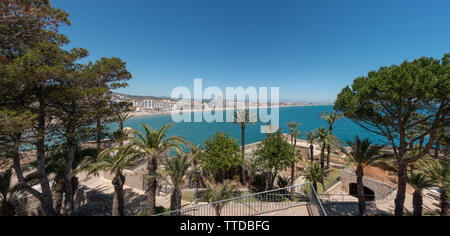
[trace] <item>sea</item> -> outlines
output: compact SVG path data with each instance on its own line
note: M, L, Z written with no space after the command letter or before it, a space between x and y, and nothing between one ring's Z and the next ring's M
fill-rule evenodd
M142 124L146 124L155 129L159 129L165 125L173 123L174 127L168 131L167 135L171 136L178 135L197 145L203 145L205 140L219 132L226 133L241 142L241 130L239 125L230 123L215 123L202 122L198 123L190 122L174 123L170 114L168 115L159 115L145 116L132 118L125 123L125 126L143 132ZM280 120L280 127L284 133L289 133L288 122L294 121L302 125L297 128L304 133L323 127L328 129L328 124L320 118L322 114L333 111L333 106L300 106L298 107L283 107L279 108ZM341 119L334 126L333 134L337 136L342 142L346 143L354 139L357 135L362 138L369 138L375 144L383 145L387 144L386 138L379 136L364 129L348 119ZM246 144L256 143L264 139L267 135L261 133L261 124L254 124L248 126L246 130ZM110 128L114 129L119 126L113 123ZM299 139L306 139L301 137Z

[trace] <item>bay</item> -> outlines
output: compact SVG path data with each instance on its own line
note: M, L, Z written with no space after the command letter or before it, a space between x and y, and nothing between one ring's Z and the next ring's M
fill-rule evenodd
M228 123L209 123L205 122L197 123L191 122L173 123L171 115L155 115L151 116L136 117L131 119L126 122L125 126L138 130L143 132L142 124L146 124L154 128L159 129L167 124L174 123L174 127L167 132L169 136L177 135L182 136L196 145L203 144L205 140L218 132L228 133L232 137L241 141L241 130L239 125ZM302 125L298 128L303 132L308 132L323 127L328 129L328 124L319 117L324 113L333 111L333 106L302 106L298 107L284 107L280 108L280 124L281 128L284 133L289 133L289 129L286 124L289 122L294 121ZM339 120L335 125L333 133L342 141L346 143L348 141L353 140L357 134L362 138L369 138L374 144L387 144L385 138L372 133L360 127L352 121L347 119ZM249 125L246 131L246 144L258 142L264 139L267 135L261 134L260 126L263 124ZM111 127L113 129L117 128L117 124L112 124Z

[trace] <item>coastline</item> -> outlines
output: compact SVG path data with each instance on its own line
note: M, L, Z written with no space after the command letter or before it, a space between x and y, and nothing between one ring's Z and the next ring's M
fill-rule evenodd
M181 112L193 113L197 112L214 111L212 110L224 111L233 109L235 108L220 108L214 109L208 108L210 109L198 109L188 110L180 111L182 110L172 111L153 111L133 112L129 112L133 119L134 118L150 117L155 116L161 116L170 115L174 113ZM279 105L281 106L265 107L250 107L250 109L269 108L278 108L297 107L306 107L325 106L329 106L327 105Z

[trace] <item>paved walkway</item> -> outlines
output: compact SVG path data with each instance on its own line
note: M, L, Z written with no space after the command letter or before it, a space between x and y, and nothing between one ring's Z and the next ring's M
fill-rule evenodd
M271 213L261 215L263 216L309 216L309 214L308 210L306 206L302 206L294 208L293 208L282 211Z

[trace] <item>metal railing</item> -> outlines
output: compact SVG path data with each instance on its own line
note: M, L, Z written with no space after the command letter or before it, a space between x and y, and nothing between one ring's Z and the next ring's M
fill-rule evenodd
M205 203L201 205L170 212L154 215L157 216L260 216L271 213L278 212L298 207L304 206L308 208L310 216L325 216L327 215L319 199L315 190L310 183L306 183L300 185L247 195L211 203Z
M310 184L311 193L311 197L309 206L310 216L327 216L327 214L319 197L317 193L315 188Z

